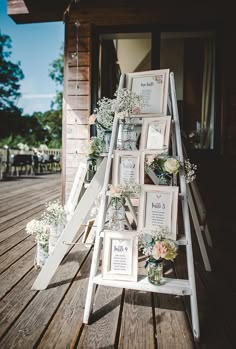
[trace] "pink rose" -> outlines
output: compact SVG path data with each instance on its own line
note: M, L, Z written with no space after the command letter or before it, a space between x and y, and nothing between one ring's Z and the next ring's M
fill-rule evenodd
M166 246L160 241L158 241L154 246L152 252L152 254L155 259L164 258L165 258L166 255L168 251Z
M132 109L132 113L137 114L139 114L141 110L140 111L140 107L136 106Z

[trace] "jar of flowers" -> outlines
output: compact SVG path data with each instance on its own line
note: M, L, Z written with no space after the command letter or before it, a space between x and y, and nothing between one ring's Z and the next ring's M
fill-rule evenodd
M44 213L42 215L42 219L46 224L49 228L49 256L52 253L59 238L65 227L66 223L66 212L59 200L55 200L45 204L46 209Z
M35 266L41 268L47 262L48 256L52 253L55 246L66 224L66 213L64 209L59 200L54 200L56 201L49 202L45 204L46 209L38 220L34 219L27 223L26 228L26 233L33 235L37 244L35 259Z
M26 232L34 236L37 243L37 248L35 256L35 260L34 263L36 268L41 268L46 262L48 258L49 252L49 240L50 228L48 224L42 219L34 219L27 223L26 228Z
M142 98L138 95L131 91L125 88L121 88L116 91L114 95L115 98L111 99L104 97L98 101L98 107L94 110L94 114L90 115L89 122L91 124L96 124L98 130L98 134L103 138L104 142L104 147L103 152L108 152L109 150L110 140L112 129L113 122L116 112L118 116L122 121L122 126L126 122L128 117L133 113L137 114L140 112L142 104ZM121 136L122 134L122 129L128 129L123 127L121 130ZM125 144L127 145L127 140L126 138ZM123 136L127 138L128 135ZM131 126L130 130L133 129Z
M177 254L177 250L178 246L173 240L167 238L168 234L167 234L165 229L164 229L158 233L156 232L141 233L138 237L139 249L141 253L148 257L146 261L146 265L148 277L149 282L155 285L160 285L164 283L163 273L163 269L164 261L168 260L172 261L176 258Z
M101 137L92 137L89 141L87 145L85 150L87 157L88 166L88 170L86 176L86 181L89 182L91 181L96 171L97 160L102 152L103 150L103 141Z
M183 164L177 159L173 157L169 156L165 154L160 154L156 155L148 155L145 160L145 173L148 174L148 170L150 169L154 172L158 179L158 185L172 185L172 176L176 174L182 169L185 173L185 178L187 183L191 182L196 178L196 174L195 174L197 167L196 165L190 163L189 159L186 159Z
M125 229L125 198L128 197L133 197L137 196L140 190L140 186L138 185L119 185L115 186L111 185L109 187L108 193L107 193L110 197L110 202L108 210L108 215L109 229L121 231Z

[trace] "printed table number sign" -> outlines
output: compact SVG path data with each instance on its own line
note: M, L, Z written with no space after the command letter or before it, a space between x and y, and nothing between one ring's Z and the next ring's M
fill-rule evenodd
M121 151L115 150L114 153L113 170L112 179L113 185L132 185L139 184L140 182L140 168L139 170L140 162L140 155L139 151Z
M137 94L142 96L143 101L143 105L141 110L141 114L150 114L156 113L163 116L166 115L167 109L168 86L169 80L169 69L162 70L158 70L142 72L134 73L127 74L128 80L127 88L133 92Z
M156 193L151 192L147 192L146 199L146 208L145 223L144 228L149 228L154 230L161 227L167 227L168 231L171 231L172 226L171 228L172 219L171 221L172 213L172 209L173 193L171 192L160 192Z
M103 256L102 271L102 275L104 279L122 280L133 281L137 281L137 270L138 256L137 231L106 231L105 229L104 234Z
M138 225L138 231L148 232L149 231L159 231L163 228L166 228L168 231L168 238L176 240L177 230L177 222L178 200L178 195L179 189L177 186L151 185L147 184L141 186L141 192L139 204Z
M124 240L116 239L112 239L111 244L111 272L113 273L129 275L131 274L132 256L132 241L130 240L122 239Z
M160 117L156 116L156 117L147 118L143 118L143 122L141 135L140 146L140 150L159 150L159 149L164 151L168 150L169 146L170 135L171 117L171 116Z

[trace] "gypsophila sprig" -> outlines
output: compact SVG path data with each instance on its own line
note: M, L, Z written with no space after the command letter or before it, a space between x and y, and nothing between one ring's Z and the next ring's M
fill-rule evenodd
M135 93L125 88L121 88L116 91L114 95L114 99L104 97L97 102L98 107L94 110L94 114L90 115L89 122L91 124L96 124L101 130L110 129L112 128L114 117L116 113L120 119L125 119L123 118L128 117L132 114L139 114L143 105L143 98Z
M55 224L60 223L64 224L66 221L66 213L64 208L59 200L53 200L55 201L51 201L45 204L46 209L44 213L42 215L42 220L48 224Z
M113 186L115 185L109 185L109 189L107 193L107 194L113 198L115 197L117 198L134 197L138 197L138 196L140 192L140 185L136 184L132 185L119 185Z
M43 219L39 219L39 220L34 219L29 222L28 222L26 226L26 230L27 234L33 235L35 237L35 241L38 241L43 247L46 253L47 251L48 253L48 245L49 239L50 227Z
M187 183L191 183L194 179L195 181L196 175L197 165L191 163L189 159L186 159L184 162L185 174L185 178Z
M118 113L125 113L127 117L131 115L132 114L139 114L143 105L143 100L142 96L135 93L131 91L126 88L121 88L116 91L114 95L116 97L115 104L115 112Z

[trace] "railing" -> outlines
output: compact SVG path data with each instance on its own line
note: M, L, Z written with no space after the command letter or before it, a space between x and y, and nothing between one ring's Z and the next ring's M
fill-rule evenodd
M39 172L56 170L55 171L61 170L61 149L49 149L42 151L40 149L34 148L34 150L24 151L17 149L4 148L0 148L0 180L3 176L10 175L14 175L16 172L18 176L21 170L21 173L23 169L23 165L19 166L14 165L14 157L20 157L17 155L32 155L32 158L38 157L38 161L32 161L31 173L35 173ZM54 158L55 162L51 159Z

